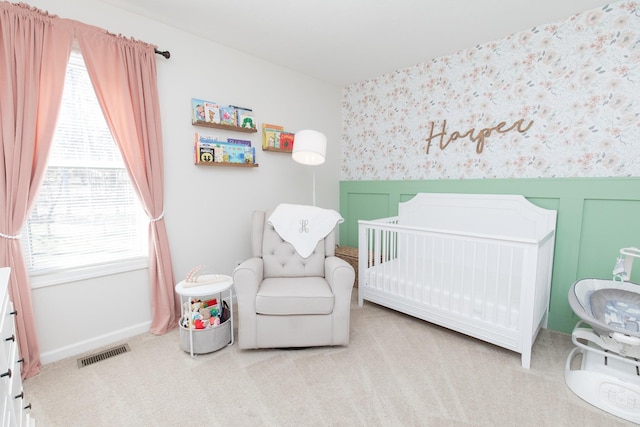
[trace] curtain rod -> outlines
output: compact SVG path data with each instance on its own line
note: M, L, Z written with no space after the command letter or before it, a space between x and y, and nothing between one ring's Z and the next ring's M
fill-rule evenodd
M170 57L170 52L168 51L161 51L156 48L155 49L155 53L161 55L167 59L171 58Z

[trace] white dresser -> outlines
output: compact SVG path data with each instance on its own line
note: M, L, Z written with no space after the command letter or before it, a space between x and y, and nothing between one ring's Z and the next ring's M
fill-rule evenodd
M30 405L24 398L21 377L21 369L23 360L20 359L17 341L15 322L16 313L9 297L8 284L10 269L9 267L0 268L0 401L3 409L2 416L2 427L8 427L35 426L35 421L29 414Z

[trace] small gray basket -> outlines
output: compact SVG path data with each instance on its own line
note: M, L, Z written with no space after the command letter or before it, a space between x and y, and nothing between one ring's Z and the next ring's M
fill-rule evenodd
M208 353L216 351L231 343L231 323L229 319L215 327L204 329L193 329L193 354L199 354ZM181 321L179 322L180 332L180 344L182 349L187 352L191 353L190 342L190 333L189 329L184 327Z

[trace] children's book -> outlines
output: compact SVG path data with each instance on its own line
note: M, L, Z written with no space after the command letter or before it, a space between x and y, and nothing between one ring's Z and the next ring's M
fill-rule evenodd
M227 138L227 143L240 145L249 146L250 148L251 144L251 141L247 140L236 139L232 138Z
M248 108L236 106L230 106L235 109L236 113L236 118L237 126L244 128L254 129L256 128L255 123L253 119L253 111Z
M255 147L249 147L245 146L244 149L244 162L247 163L251 164L255 164Z
M223 148L221 146L217 145L214 148L214 162L219 162L217 163L223 162L225 161L224 156ZM228 162L228 157L227 160Z
M255 163L255 148L251 146L251 141L229 138L228 141L219 141L216 137L195 133L194 152L194 163L197 164L218 162L227 163Z
M194 149L195 158L194 160L194 164L211 163L215 161L215 150L216 146L212 144L202 143L203 144L196 143Z
M281 150L292 151L294 143L294 133L288 132L281 132L280 137L280 148Z
M231 163L244 163L245 146L225 143L221 143L218 145L222 148L223 152L224 161Z
M205 101L201 99L192 98L191 102L192 106L192 123L202 122L206 121L205 108Z
M203 135L199 133L195 133L194 156L194 163L196 164L217 162L215 161L221 161L220 154L216 151L220 151L219 146L222 142L217 140L217 138L211 136Z
M280 148L280 134L284 131L282 126L267 124L263 123L262 127L263 129L263 142L262 147L263 149L272 148Z
M201 133L196 132L195 135L195 139L196 143L207 144L215 144L221 142L217 137L213 136L205 135Z
M205 101L204 104L205 121L209 123L220 123L220 115L219 106L216 102Z
M230 106L219 107L220 115L220 123L233 126L237 126L235 107Z

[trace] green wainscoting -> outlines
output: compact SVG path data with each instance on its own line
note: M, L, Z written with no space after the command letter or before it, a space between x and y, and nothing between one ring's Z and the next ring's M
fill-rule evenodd
M418 192L496 194L521 194L533 203L541 207L558 211L549 323L548 328L570 333L578 319L570 308L567 298L568 291L573 282L582 278L592 277L609 279L620 247L640 247L640 178L625 178L508 179L397 181L341 181L340 186L340 211L345 221L340 227L340 245L357 247L358 235L358 220L363 219L367 220L397 215L398 203L410 199ZM640 259L634 267L632 281L640 284Z

